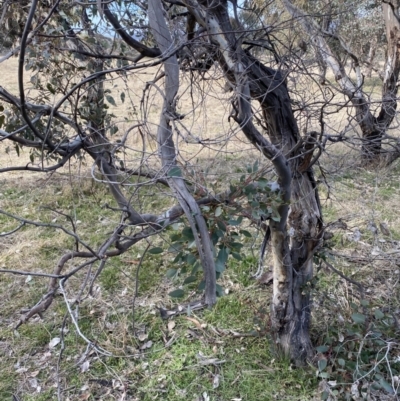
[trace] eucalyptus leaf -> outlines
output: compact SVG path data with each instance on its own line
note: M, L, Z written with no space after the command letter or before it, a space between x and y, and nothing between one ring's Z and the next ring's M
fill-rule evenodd
M163 248L159 247L154 247L156 248L151 248L148 252L148 253L153 254L159 254L163 252Z
M109 95L107 95L106 98L107 102L114 106L116 106L116 103L113 97Z
M318 362L318 369L321 373L326 368L327 364L327 360L325 359L320 359Z
M166 275L168 278L172 278L176 276L178 270L176 269L168 269L166 273Z
M193 275L192 275L188 277L184 280L183 284L189 284L194 282L197 281L197 277Z
M168 172L168 176L173 177L182 177L182 173L180 168L178 167L172 167Z
M168 294L171 298L182 298L184 295L184 291L181 289L177 289L172 291Z
M221 206L218 206L215 211L214 215L217 217L218 217L222 214L222 210Z
M365 323L366 318L365 315L364 315L360 313L353 313L351 317L356 324L360 324Z

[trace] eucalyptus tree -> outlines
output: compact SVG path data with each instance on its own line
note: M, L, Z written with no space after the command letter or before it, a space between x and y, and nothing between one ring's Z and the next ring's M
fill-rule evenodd
M354 118L362 133L361 142L361 153L364 163L376 162L389 164L399 156L399 147L398 140L390 135L390 129L396 127L398 80L400 68L399 35L400 26L399 13L399 3L395 1L378 2L371 0L360 2L333 2L317 1L308 3L286 0L282 0L283 5L302 30L303 36L317 55L321 69L320 76L320 83L330 90L345 96L346 101L342 103L344 107L352 106ZM382 93L379 100L370 89L364 75L371 76L372 70L375 77L382 80L381 89ZM326 69L334 76L334 83L326 78ZM378 45L381 50L380 57L375 56ZM382 58L385 60L383 71L379 63ZM383 147L384 142L389 146Z
M232 18L231 8L239 5L207 0L169 0L86 2L71 3L59 0L49 5L47 1L31 0L20 7L20 2L5 2L2 9L3 21L10 20L17 14L22 30L20 36L16 35L14 46L1 60L19 54L18 89L15 94L0 86L1 111L0 136L2 141L32 150L30 164L3 168L0 172L17 171L48 173L60 169L75 156L92 160L92 177L107 185L121 218L101 245L97 248L64 227L57 227L75 238L75 248L64 254L55 266L47 294L26 314L21 323L50 306L60 280L61 287L78 271L96 264L98 272L84 283L90 285L101 272L109 259L127 251L143 240L163 234L168 227L181 219L197 251L181 251L177 259L193 255L204 271L205 295L193 307L212 306L216 301L216 278L223 270L229 254L240 258L238 239L227 241L229 227L239 225L244 215L253 222L267 221L264 245L270 239L273 259L273 293L271 303L271 323L278 347L299 366L314 355L309 333L311 302L308 285L313 276L313 256L322 244L323 228L318 192L312 172L319 154L314 155L314 142L309 140L313 133L300 134L286 82L290 70L276 52L270 37L272 28L261 14L252 19L255 27L251 38L239 18ZM217 86L223 78L232 90L229 118L234 129L241 131L246 139L265 158L265 165L273 168L277 178L275 184L266 180L256 166L239 182L230 182L221 193L194 182L176 146L187 114L180 112L180 92L183 72L190 71L189 91L203 79L212 80ZM158 166L147 165L146 136L152 137L145 94L137 107L135 120L125 132L116 136L115 118L107 109L117 104L104 83L108 79L126 81L138 79L139 73L163 66L146 86L156 88L162 99L156 131ZM159 184L166 186L177 203L160 213L141 208L135 187ZM32 71L38 95L30 95L25 88L25 68ZM128 136L135 131L144 139L142 147L128 147ZM121 151L141 154L128 166L119 155ZM273 54L264 61L253 50L258 46ZM67 261L83 258L83 263L65 273ZM35 223L1 210L3 214L21 222L21 226ZM222 224L217 218L227 206L233 210ZM196 139L197 147L208 146L204 140ZM253 209L245 213L244 202ZM258 9L247 3L254 15ZM185 127L188 137L196 137Z

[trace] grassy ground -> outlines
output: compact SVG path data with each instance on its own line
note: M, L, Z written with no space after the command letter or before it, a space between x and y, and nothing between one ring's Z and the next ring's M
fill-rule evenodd
M20 316L20 310L37 302L45 288L46 279L1 275L0 293L2 316L0 332L3 367L0 380L0 399L9 399L12 393L24 394L24 399L52 400L55 396L57 380L61 380L65 399L84 399L91 394L92 399L120 399L125 394L128 399L150 400L159 398L168 400L195 399L206 394L212 399L235 399L251 400L263 397L270 399L309 399L315 388L316 380L311 372L292 369L288 363L272 353L268 338L246 337L250 333L262 329L268 320L262 307L266 308L270 294L269 290L258 286L248 278L256 261L249 256L243 263L233 263L221 282L230 293L221 298L213 310L176 318L167 322L161 319L157 307L171 305L167 294L175 284L164 277L171 264L170 255L155 255L145 260L139 275L139 290L133 321L132 304L135 282L134 277L140 251L139 247L119 259L111 261L101 276L93 297L88 297L79 307L79 322L81 330L86 336L113 353L116 357L104 357L91 350L86 350L86 346L77 335L69 319L60 333L66 309L62 299L58 298L43 319L34 318L17 331L12 330ZM2 182L2 208L32 218L30 210L40 205L64 207L69 203L82 223L78 225L78 232L89 236L92 245L101 242L101 235L96 236L106 219L112 219L99 204L84 202L91 190L91 183L79 186L58 182L57 187L53 179L51 183ZM51 272L55 262L71 244L71 239L51 229L28 227L2 243L1 266L18 270ZM6 232L13 226L12 220L1 217L1 225ZM68 285L71 291L78 286L85 274L81 274ZM53 213L43 209L40 213L43 220L54 220ZM58 373L56 368L61 346L65 347ZM51 339L64 337L62 343L52 347ZM97 192L104 202L108 195L97 188ZM55 201L54 193L63 192Z
M318 381L315 366L302 370L296 369L276 355L268 335L268 306L272 291L249 278L256 266L256 259L247 249L243 262L231 261L220 282L227 294L220 299L215 309L162 321L157 307L169 307L174 304L167 294L180 283L166 277L167 270L172 267L173 256L167 253L148 256L139 273L139 285L134 317L132 311L136 270L143 247L139 246L119 258L111 260L97 282L93 296L88 296L79 306L79 325L83 334L114 355L106 357L86 347L69 318L62 324L67 312L63 298L57 297L49 311L41 318L36 316L18 330L13 330L24 308L34 305L45 291L47 278L0 275L0 306L2 313L0 331L0 346L3 367L0 374L0 399L10 399L12 393L19 394L26 400L55 400L58 381L64 399L191 400L256 400L260 399L303 400L318 399ZM398 258L386 254L396 248L400 237L395 207L400 195L397 179L398 167L377 174L358 169L357 174L337 174L330 183L329 200L327 188L321 185L321 194L327 223L344 220L348 228L332 228L331 252L337 255L332 262L336 268L364 285L374 309L378 307L397 314L399 302L398 277ZM118 215L104 208L104 202L112 202L106 190L90 180L70 181L62 176L45 179L35 176L25 180L16 175L2 182L1 209L32 219L60 223L64 219L46 206L70 213L78 222L78 233L93 246L99 245L105 237L104 226L115 221ZM0 267L4 268L51 273L58 258L73 245L71 239L54 229L28 226L12 236L2 239ZM358 302L356 286L323 268L315 277L313 338L317 346L325 344L326 339L349 335L344 322L351 322L352 302ZM371 221L388 223L390 237L372 233L368 228ZM83 271L68 284L67 291L72 297L87 273ZM2 216L0 220L3 232L15 228L15 222ZM357 226L362 235L358 243L351 240ZM392 346L393 358L399 350L395 341ZM55 337L62 340L52 347ZM263 336L253 337L258 332Z
M357 399L352 385L361 375L360 384L371 399L394 400L385 383L398 387L399 363L398 326L400 299L399 287L400 223L397 208L400 201L399 164L387 169L368 171L352 163L356 153L336 147L329 150L322 163L325 170L316 170L325 218L332 236L317 262L325 259L351 281L337 275L322 262L310 287L314 301L312 337L319 352L315 364L304 369L297 369L275 352L269 333L269 304L271 289L250 278L256 269L259 237L254 244L243 236L242 262L232 259L219 281L225 292L214 309L200 312L191 311L166 321L161 319L159 309L172 307L176 302L167 294L182 284L181 277L167 278L168 270L174 267L174 255L168 252L147 255L139 271L138 266L146 244L139 244L126 254L110 260L89 294L85 292L81 304L72 306L82 335L96 343L99 349L89 348L77 331L61 295L56 297L51 307L42 317L36 316L15 330L24 310L34 305L46 291L48 278L0 274L0 353L2 364L0 372L0 400L12 399L12 393L22 400L116 400L227 401L286 400L290 401L320 399L324 389L338 400L346 399L347 393ZM93 247L99 246L118 222L119 214L104 205L115 206L106 188L90 177L90 165L78 163L50 176L34 174L8 173L1 176L0 209L31 220L71 226L61 212L70 216L76 224L78 235ZM182 141L180 149L185 159L192 162L210 186L217 178L224 182L224 174L239 178L245 165L254 162L255 153L244 154L244 143L240 135L226 129L228 97L220 93L210 106L201 101L198 113L190 118L190 131L203 139L211 138L215 141L200 154L189 140ZM73 239L56 228L27 225L16 233L0 239L0 268L36 272L52 273L59 258L74 246ZM160 211L171 205L171 198L161 196L165 189L143 187L138 195L140 208ZM69 281L65 291L67 300L71 305L89 271L84 269ZM133 122L123 120L130 110L119 105L113 110L121 121L121 132ZM1 232L7 232L17 227L14 219L0 214ZM15 151L11 150L0 159L1 167L11 165L17 158ZM149 118L155 125L159 110L159 101L154 97ZM193 285L187 285L184 302L196 297ZM129 163L134 161L136 138L132 138ZM364 291L362 304L357 287L351 280L362 283ZM235 137L227 147L222 133L228 132ZM377 332L381 333L378 343L369 344L369 338ZM165 245L168 239L165 235L155 240L156 245ZM22 152L19 158L20 164L29 159L29 154ZM149 139L150 153L156 158L155 145ZM207 117L200 111L206 108L214 110ZM388 232L382 232L381 223L387 226ZM139 96L135 86L131 96ZM76 261L65 266L70 271ZM211 93L220 89L204 88ZM113 355L105 355L97 350L103 350ZM149 78L142 76L142 84Z

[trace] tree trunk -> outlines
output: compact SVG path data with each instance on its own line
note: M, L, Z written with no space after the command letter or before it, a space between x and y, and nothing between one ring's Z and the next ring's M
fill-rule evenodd
M309 337L311 305L311 297L306 288L313 276L313 255L316 247L319 243L319 238L322 227L322 219L318 194L313 176L312 169L302 164L304 157L301 153L301 149L292 154L291 151L299 139L298 127L292 111L290 99L285 83L277 71L266 72L264 67L264 76L269 75L276 82L271 85L276 88L271 92L271 96L265 96L261 103L266 121L269 128L268 134L272 141L290 160L289 164L292 172L292 193L288 223L291 236L286 233L281 233L274 228L275 223L271 222L271 238L274 256L274 271L279 272L279 260L284 261L288 277L284 280L274 273L274 293L272 305L272 321L279 347L299 366L312 356L313 348ZM290 293L287 302L286 310L282 316L281 294L285 294L288 289ZM254 89L254 97L260 99L261 93L266 90L262 86ZM255 74L251 79L255 84L260 82L260 74ZM290 258L286 257L289 248ZM289 243L289 247L281 245ZM298 169L302 166L301 173Z
M376 38L373 38L371 41L369 50L367 58L367 63L366 76L369 78L371 78L372 74L373 64L376 54L377 40Z

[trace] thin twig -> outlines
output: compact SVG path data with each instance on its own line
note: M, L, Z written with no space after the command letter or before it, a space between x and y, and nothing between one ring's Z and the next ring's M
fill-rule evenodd
M365 294L363 286L358 282L348 277L341 272L330 264L330 263L324 260L323 261L327 267L333 271L341 277L347 281L351 283L357 287L363 300L364 298L365 300Z
M134 296L132 302L132 329L134 333L135 327L135 302L138 294L139 274L141 265L148 250L151 245L151 243L149 243L145 249L141 257L135 273L135 291Z

